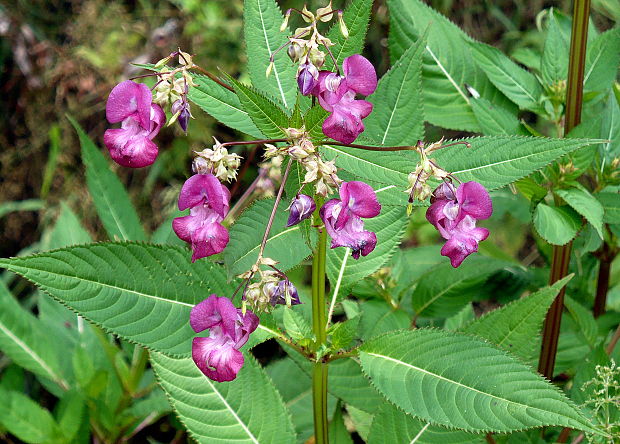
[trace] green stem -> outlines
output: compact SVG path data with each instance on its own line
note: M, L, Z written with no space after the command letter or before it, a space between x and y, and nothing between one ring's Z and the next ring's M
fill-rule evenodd
M148 350L138 345L135 345L134 354L134 359L132 359L132 366L131 366L128 384L130 391L131 396L135 396L145 371L148 362L149 354Z
M317 247L313 254L312 273L312 309L313 331L317 341L318 347L326 343L325 285L325 274L326 252L327 234L324 226L319 226L319 239ZM312 390L315 440L315 444L328 444L327 394L327 379L328 363L319 361L314 363L312 375ZM317 210L315 218L316 225L322 225L318 216L318 210L323 202L317 202Z
M574 0L573 18L570 49L566 101L566 111L564 129L565 137L581 120L581 112L583 97L583 83L586 51L587 35L589 20L590 0ZM544 323L542 344L538 369L547 379L552 379L559 335L565 290L562 289L548 312ZM553 256L549 283L553 284L567 275L572 246L572 242L566 245L553 247Z

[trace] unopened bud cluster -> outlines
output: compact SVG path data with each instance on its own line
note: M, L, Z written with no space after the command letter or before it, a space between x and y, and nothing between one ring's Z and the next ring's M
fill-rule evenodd
M281 168L283 160L283 155L275 155L266 161L258 164L259 170L259 177L256 186L257 193L263 197L273 197L275 193L276 184L280 183L282 179Z
M261 265L273 267L278 263L272 259L264 257L259 259L255 265L248 271L238 277L249 281L257 278L257 280L249 284L245 289L243 296L243 300L244 308L249 308L255 312L268 312L278 305L284 305L288 306L300 304L298 293L296 288L288 279L284 274L274 269L261 269Z
M194 159L192 167L194 172L198 174L212 174L222 182L226 181L230 182L236 178L238 169L240 165L241 157L234 153L229 153L227 149L214 138L215 142L213 148L207 148L199 152L195 152L196 156Z
M412 202L415 200L425 200L431 196L431 186L427 183L429 179L435 178L443 181L451 175L449 173L438 166L434 159L428 157L432 152L442 147L443 139L425 146L420 140L416 146L416 150L420 156L420 161L413 172L408 175L409 187L406 191L410 196L409 201Z

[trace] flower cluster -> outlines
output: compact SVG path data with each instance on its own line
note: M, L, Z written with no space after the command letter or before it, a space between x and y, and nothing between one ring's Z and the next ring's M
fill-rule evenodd
M255 314L248 310L244 312L236 308L229 299L211 294L208 298L195 306L192 310L190 316L190 324L196 333L209 329L209 337L197 337L193 339L192 348L192 357L198 368L209 378L218 382L231 381L235 379L244 362L244 356L239 350L247 341L251 333L258 327L259 319Z
M478 250L478 243L488 238L489 232L486 228L476 227L476 221L480 219L486 219L490 217L493 211L491 198L486 190L481 184L472 181L460 184L456 190L451 183L443 183L434 191L431 200L431 206L427 209L426 217L429 222L434 225L442 236L447 241L441 250L441 255L449 257L453 267L458 267L468 255Z
M220 180L230 182L236 178L238 167L239 169L241 157L237 154L231 153L220 143L214 138L215 144L212 149L208 148L196 153L192 166L195 173L202 174L212 174Z

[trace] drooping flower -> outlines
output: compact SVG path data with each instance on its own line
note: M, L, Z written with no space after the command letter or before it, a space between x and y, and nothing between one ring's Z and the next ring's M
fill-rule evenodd
M319 72L315 65L309 62L300 65L298 70L297 77L298 86L300 91L303 95L309 95L317 85L319 81Z
M178 237L184 241L190 243L193 251L192 261L221 252L226 246L229 240L228 230L220 224L228 212L230 193L213 174L195 174L186 181L181 190L177 207L182 211L191 208L188 216L178 217L173 220L173 228Z
M195 306L192 310L190 316L190 324L196 333L209 329L209 337L197 337L193 339L192 348L192 357L197 366L207 377L218 382L231 381L235 379L244 362L243 354L239 350L247 341L250 335L257 327L259 323L258 317L248 309L243 315L242 310L235 308L229 299L211 294L208 298Z
M171 107L171 111L173 115L171 122L174 122L173 118L178 122L184 132L187 133L187 129L189 122L190 117L192 117L189 104L186 100L182 99L178 99L173 103Z
M316 209L316 205L314 201L310 196L303 194L298 194L293 200L289 208L290 214L287 223L287 227L289 227L297 224L311 216Z
M492 213L492 201L487 191L481 184L472 181L460 184L456 190L451 183L444 183L435 190L431 199L431 205L427 211L426 216L427 220L435 226L443 238L447 240L441 251L441 255L449 257L453 267L458 267L468 255L478 250L478 243L488 238L489 232L486 228L476 227L476 221L480 219L488 219Z
M150 90L146 85L127 80L120 83L113 88L106 104L106 118L111 123L121 123L121 129L108 129L104 135L104 142L114 161L123 166L137 168L148 166L154 162L158 153L158 147L152 140L158 133L165 121L165 114L159 105L152 103L152 95Z
M325 203L320 212L320 216L324 223L328 233L332 237L331 249L342 246L351 248L353 258L358 259L360 255L365 256L374 250L377 241L375 233L364 230L364 224L361 218L371 218L376 216L380 213L381 207L372 188L368 184L359 181L343 182L340 188L340 199L333 199Z
M282 279L281 281L266 284L264 288L266 293L270 296L270 304L274 307L277 305L297 305L301 303L299 297L296 287L287 279Z

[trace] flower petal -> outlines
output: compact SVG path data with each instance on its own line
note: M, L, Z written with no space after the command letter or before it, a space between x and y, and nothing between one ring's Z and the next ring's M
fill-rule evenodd
M205 257L219 253L224 250L229 241L229 234L226 228L219 223L213 223L209 224L203 225L193 232L191 242L193 253L192 258L192 262Z
M120 128L122 129L108 129L104 134L104 143L109 150L113 160L122 166L134 168L141 168L152 164L155 160L158 154L158 147L145 135L140 134L136 135L129 129Z
M158 134L161 128L164 124L166 120L165 114L161 107L157 104L152 104L150 112L150 129L149 138L152 139Z
M188 179L184 184L179 195L178 207L181 211L204 203L204 198L207 204L223 217L225 216L224 205L226 200L223 188L218 179L211 174L195 174Z
M146 129L150 128L150 118L152 95L150 90L146 85L137 83L129 80L126 80L115 86L111 92L106 103L106 117L110 123L117 123L122 121L132 115L136 117L142 127Z
M457 199L462 211L476 219L486 219L490 217L493 211L492 202L488 192L482 184L472 181L461 184L458 188L456 192Z
M345 207L359 217L370 218L377 216L380 212L381 206L372 187L364 182L358 181L352 181L350 182L344 182L340 188L340 197Z
M231 381L235 379L244 362L244 358L242 353L233 347L232 342L224 342L210 337L206 338L199 337L194 339L192 343L192 358L200 370L210 379L220 382Z
M377 77L375 69L371 62L364 57L358 54L356 54L346 58L343 62L343 70L348 88L360 94L367 96L373 93L377 86Z
M357 137L364 131L364 126L359 116L354 115L349 112L343 106L333 106L333 113L323 122L322 129L325 135L337 141L348 144L354 142Z

